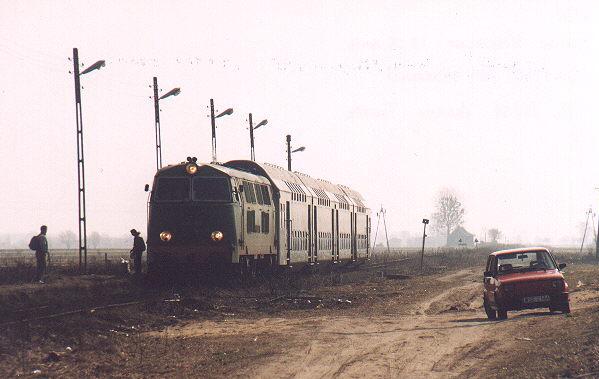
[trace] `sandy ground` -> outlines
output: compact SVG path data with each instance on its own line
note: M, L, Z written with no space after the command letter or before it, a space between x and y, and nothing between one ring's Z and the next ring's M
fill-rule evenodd
M599 288L599 265L582 265L569 268L567 276L571 286L572 315L552 314L545 310L510 312L507 321L488 321L482 309L482 268L461 269L420 277L389 279L370 277L335 285L321 284L288 296L245 296L237 289L230 290L190 291L181 295L186 301L156 303L128 310L111 310L28 327L25 339L23 329L10 329L0 341L0 375L7 377L27 376L73 377L228 377L283 378L495 377L552 377L599 376ZM49 360L49 351L58 351L59 359ZM73 352L62 352L67 343Z

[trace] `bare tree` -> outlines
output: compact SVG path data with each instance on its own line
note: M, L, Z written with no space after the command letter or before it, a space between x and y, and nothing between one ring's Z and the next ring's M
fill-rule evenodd
M97 250L102 241L102 236L96 231L95 231L91 233L92 234L88 237L88 241L90 245L93 249Z
M448 191L444 191L439 194L436 206L436 211L433 215L434 225L433 225L436 230L446 232L446 243L448 243L449 235L453 229L463 224L463 219L465 211L456 195Z
M498 243L498 240L502 237L502 233L499 229L495 228L491 228L493 229L488 230L489 237L490 237L493 243Z
M77 236L73 231L69 230L68 231L64 231L59 234L58 238L62 244L67 248L65 249L71 249L71 246L73 246L77 240Z

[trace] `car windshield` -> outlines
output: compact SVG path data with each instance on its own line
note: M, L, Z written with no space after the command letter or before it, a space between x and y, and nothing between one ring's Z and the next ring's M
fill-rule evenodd
M154 199L159 202L166 202L187 201L190 197L190 184L188 178L162 177L157 180L157 187L154 193Z
M497 255L497 270L499 274L517 271L525 271L549 269L554 269L556 268L552 259L547 251L528 251L528 252L504 254Z
M231 202L231 196L230 183L228 179L223 177L195 177L193 180L193 200L198 201L208 201Z

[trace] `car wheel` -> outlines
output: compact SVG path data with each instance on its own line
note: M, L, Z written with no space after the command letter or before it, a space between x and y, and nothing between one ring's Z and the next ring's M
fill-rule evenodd
M497 311L498 317L500 320L504 320L507 319L507 311L505 310L500 309Z
M562 307L562 312L565 314L569 314L570 312L570 307L568 303L563 309Z
M489 320L495 320L497 316L497 314L495 310L491 308L490 307L487 302L486 299L484 299L483 304L485 312Z

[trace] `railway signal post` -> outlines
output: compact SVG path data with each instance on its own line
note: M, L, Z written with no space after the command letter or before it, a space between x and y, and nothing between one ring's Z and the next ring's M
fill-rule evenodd
M78 184L78 218L79 240L79 269L80 273L87 273L87 249L86 226L85 180L83 130L80 76L105 66L105 60L99 60L81 72L79 70L78 48L73 48L73 70L75 89L76 121L77 143Z

